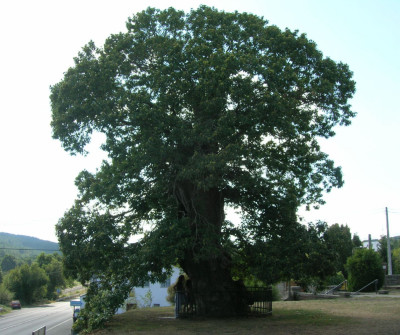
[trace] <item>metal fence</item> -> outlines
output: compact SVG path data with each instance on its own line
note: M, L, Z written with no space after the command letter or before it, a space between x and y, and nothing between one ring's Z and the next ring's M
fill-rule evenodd
M272 289L269 287L247 287L247 303L248 307L247 312L248 315L257 315L261 316L270 315L272 312ZM196 315L197 311L196 300L196 296L189 297L182 292L176 292L175 299L175 316L180 318L183 317L188 317ZM222 294L219 291L218 294Z
M196 314L196 305L194 296L191 293L190 295L183 291L177 291L175 294L175 317L186 317L191 316Z
M247 287L247 290L249 299L248 303L249 309L249 314L256 315L268 315L272 314L272 288L268 287Z

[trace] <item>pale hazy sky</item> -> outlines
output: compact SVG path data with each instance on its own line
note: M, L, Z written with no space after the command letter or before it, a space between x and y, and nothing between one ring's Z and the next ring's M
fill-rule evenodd
M89 40L94 40L99 47L110 34L125 30L126 18L150 6L163 9L172 6L186 11L204 4L226 11L245 11L261 16L281 28L297 29L315 41L324 55L348 64L357 83L357 91L351 103L358 114L350 127L337 128L337 136L322 144L326 152L343 168L345 186L332 192L325 197L327 203L320 210L305 214L306 220L322 219L328 223L346 224L364 240L370 233L374 239L386 233L385 207L389 207L390 236L400 235L399 125L400 67L400 1L396 0L309 0L183 1L67 0L21 0L3 0L0 6L0 232L28 235L56 242L54 225L67 209L72 205L77 193L74 180L79 171L85 168L94 171L100 164L102 156L94 145L92 154L87 158L73 157L63 151L59 142L51 138L49 92L49 86L59 81L79 51Z

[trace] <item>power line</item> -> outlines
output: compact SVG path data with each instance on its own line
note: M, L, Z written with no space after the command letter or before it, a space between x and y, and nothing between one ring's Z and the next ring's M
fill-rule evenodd
M57 250L51 249L37 249L31 248L33 249L25 248L12 248L0 247L0 250L10 250L27 251L52 251L57 252L55 251L60 251L58 248Z

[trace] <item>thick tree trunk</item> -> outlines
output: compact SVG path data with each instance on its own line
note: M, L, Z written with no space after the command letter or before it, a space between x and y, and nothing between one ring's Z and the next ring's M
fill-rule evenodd
M196 313L200 315L217 317L243 315L247 312L247 306L246 291L242 281L234 281L231 274L232 266L231 258L223 249L221 244L222 234L222 226L224 219L224 200L220 191L216 189L212 189L205 191L199 191L192 184L188 183L178 189L177 198L181 205L183 215L188 217L192 235L192 242L185 252L184 259L180 260L180 264L192 281L194 298L196 303Z
M233 281L231 274L231 270L230 263L223 257L215 257L217 258L202 261L188 260L185 261L185 271L192 280L193 284L193 295L196 305L196 314L203 316L221 317L232 316L245 315L247 311L247 299L245 287L241 281Z

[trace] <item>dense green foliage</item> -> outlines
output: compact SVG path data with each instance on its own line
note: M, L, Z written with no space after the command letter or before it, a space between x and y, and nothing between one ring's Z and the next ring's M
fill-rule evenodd
M393 274L400 274L400 236L390 237L391 254L392 262L392 270ZM378 251L384 263L388 264L387 242L387 237L385 236L381 236L380 241L379 239Z
M387 263L388 261L388 255L387 250L388 252L387 239L387 238L384 234L379 240L378 251L383 261L383 262ZM393 261L393 254L394 250L400 248L400 237L396 236L398 237L391 237L390 239L391 255Z
M54 253L58 248L58 244L53 242L41 240L34 237L4 233L0 233L0 243L2 246L0 261L1 271L0 282L5 282L0 287L3 303L8 304L12 298L20 299L26 303L30 303L47 298L52 299L56 297L56 289L65 287L68 280L64 277L62 260L59 252Z
M47 241L32 237L5 233L0 233L0 244L2 245L0 261L1 268L4 279L4 297L11 299L13 295L24 302L29 303L46 298L52 299L56 297L56 289L65 287L68 280L63 273L63 265L60 252L53 252L58 250L58 244L53 242Z
M346 279L343 274L342 272L337 272L337 273L331 276L329 276L325 282L325 286L324 288L331 286L335 286L340 284L344 282Z
M28 304L35 302L42 299L46 296L46 289L48 278L44 270L39 267L38 264L33 264L31 265L25 264L21 266L10 271L7 274L4 279L4 284L6 288L10 291L14 293L14 297Z
M345 269L347 258L351 256L354 245L351 236L350 229L346 226L335 224L330 226L322 222L306 227L295 222L290 225L282 225L280 231L271 231L270 239L264 242L259 242L256 249L244 249L241 258L247 258L246 264L251 264L248 275L253 274L266 283L274 283L281 280L294 280L306 289L310 287L322 288L330 282L339 283L335 278L343 278L343 273L347 276Z
M53 299L57 297L56 289L61 289L67 286L68 280L64 275L61 256L57 253L50 255L42 253L37 257L36 261L31 264L26 263L11 270L4 276L4 287L11 292L12 292L16 299L19 299L29 304L45 299Z
M245 259L236 256L244 249L252 253L276 231L295 224L297 207L302 204L315 205L322 203L323 192L343 184L341 171L320 149L318 137L328 138L334 135L333 126L348 125L354 115L348 103L356 88L348 66L325 57L305 35L271 26L262 18L249 14L219 12L215 9L202 6L186 14L173 8L163 11L150 8L130 18L127 23L127 32L109 36L102 48L96 47L93 42L88 43L75 59L75 64L65 74L63 80L51 87L52 122L53 134L71 154L84 153L93 132L102 132L107 139L102 147L109 156L96 173L82 171L75 181L80 193L75 204L58 223L57 232L67 267L83 282L95 276L103 290L90 290L87 296L89 309L107 287L119 289L108 293L118 297L112 302L121 303L126 294L121 288L129 281L130 285L139 285L147 280L164 280L172 265L178 263L192 279L199 314L236 315L245 312L244 283L232 282L233 268L248 267ZM225 220L226 205L236 208L242 212L242 221L234 226ZM131 236L144 232L144 237L135 244L128 243ZM213 290L225 291L216 303ZM106 314L118 305L109 305Z
M335 253L329 247L325 240L325 235L327 227L325 223L321 222L315 225L309 225L308 227L295 223L291 225L282 225L280 231L275 231L269 240L265 242L258 242L254 248L244 249L242 257L246 259L246 263L251 265L249 274L251 273L261 280L267 283L275 283L281 280L289 280L293 279L304 284L321 283L327 277L335 273Z
M354 291L358 291L366 285L377 279L379 280L378 285L378 289L382 286L384 282L384 272L382 266L382 260L377 252L371 249L356 249L354 255L348 258L346 266L348 273L348 282L349 290ZM375 287L372 285L365 289L365 291L374 291Z
M393 274L400 274L400 247L393 250L392 259Z
M259 243L255 249L243 249L240 258L245 260L246 267L238 268L238 271L245 269L249 272L240 275L248 278L255 276L265 284L275 283L279 281L294 280L306 290L322 289L329 285L335 285L341 283L347 277L346 264L348 258L352 255L353 251L359 244L356 239L352 239L349 227L336 224L329 226L323 222L306 226L295 223L282 225L280 231L271 231L270 239Z
M362 242L360 238L357 234L354 234L352 239L353 247L354 248L359 248L363 246Z
M327 230L324 236L327 244L328 249L335 253L335 272L342 272L347 278L347 272L345 267L348 257L352 256L354 246L350 230L347 225L332 224Z
M130 286L128 282L119 286L110 286L114 283L106 283L92 282L88 289L85 300L85 307L81 310L79 319L77 321L74 325L74 329L80 332L80 334L98 328L113 316L117 308L121 305L120 294L126 294L127 290Z
M36 261L40 268L44 269L48 278L46 293L46 297L49 299L54 299L58 296L57 289L65 288L70 280L64 276L64 272L62 260L61 256L59 254L55 253L52 255L42 253L37 257Z
M14 296L14 294L6 288L4 284L0 284L0 305L8 305L13 298Z
M1 261L1 270L5 272L7 272L17 267L18 263L18 261L15 256L9 255L5 255Z

